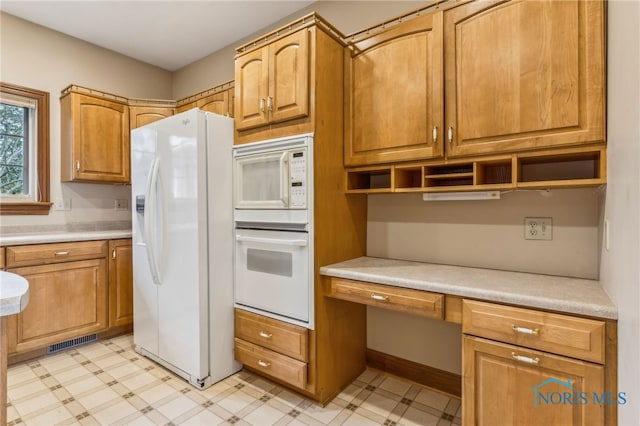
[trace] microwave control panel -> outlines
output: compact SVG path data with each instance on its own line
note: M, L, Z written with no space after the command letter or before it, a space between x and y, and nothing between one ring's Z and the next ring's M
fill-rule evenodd
M289 165L290 183L290 197L289 208L306 208L307 194L307 164L306 149L298 149L290 151Z

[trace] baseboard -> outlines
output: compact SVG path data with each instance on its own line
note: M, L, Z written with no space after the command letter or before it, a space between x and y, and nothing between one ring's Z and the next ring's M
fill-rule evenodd
M380 352L367 348L366 353L366 360L368 366L394 375L408 379L423 385L451 395L460 398L461 396L462 379L460 375L421 364Z

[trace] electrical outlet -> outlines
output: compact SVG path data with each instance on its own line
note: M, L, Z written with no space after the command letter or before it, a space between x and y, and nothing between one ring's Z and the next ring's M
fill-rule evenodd
M552 218L525 218L525 233L524 237L528 240L552 240Z
M53 206L55 211L70 211L71 209L71 199L69 198L56 198L54 201L54 206Z
M128 200L126 199L116 199L115 202L115 210L118 211L124 211L128 210Z

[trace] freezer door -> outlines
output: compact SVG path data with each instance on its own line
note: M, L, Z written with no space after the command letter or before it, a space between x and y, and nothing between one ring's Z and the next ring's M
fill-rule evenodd
M157 287L154 283L147 253L147 247L145 223L145 216L148 211L146 204L147 199L146 194L152 166L156 158L157 133L154 127L145 126L131 131L131 150L132 206L137 206L132 211L133 272L134 320L134 344L153 354L158 354L158 337L157 330L158 316Z

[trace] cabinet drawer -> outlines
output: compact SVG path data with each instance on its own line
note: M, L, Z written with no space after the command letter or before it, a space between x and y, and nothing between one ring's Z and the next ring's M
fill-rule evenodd
M535 349L539 349L558 354L595 362L604 363L605 322L601 321L565 315L475 301L463 300L462 333L478 336Z
M235 336L242 339L305 362L308 360L308 329L241 310L235 309Z
M98 241L75 242L67 243L41 244L7 247L6 262L8 268L15 267L46 264L65 262L88 259L103 258L107 257L107 241L102 240Z
M345 300L355 302L432 318L443 319L443 295L424 291L401 288L392 286L375 284L338 278L331 278L331 285L330 296L336 298Z
M244 365L264 374L272 377L300 388L304 388L307 378L307 364L291 358L242 340L235 337L235 358Z

